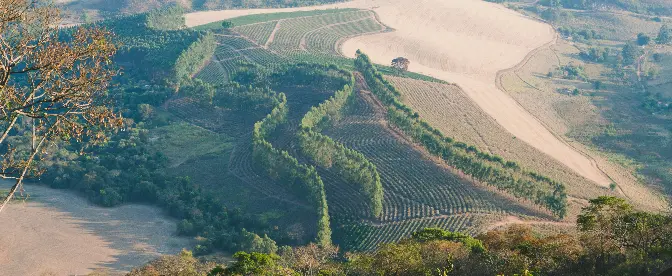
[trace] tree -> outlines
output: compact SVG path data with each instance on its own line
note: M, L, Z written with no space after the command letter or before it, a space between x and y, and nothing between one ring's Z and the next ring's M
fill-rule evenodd
M122 126L122 119L114 113L105 95L110 79L118 73L112 65L111 59L117 48L110 40L112 36L108 31L96 28L80 28L64 31L58 30L59 11L51 6L28 0L0 0L0 154L3 160L0 164L0 178L14 180L15 183L0 204L0 212L21 187L25 178L38 175L43 171L37 164L47 152L48 146L56 143L74 141L94 143L105 140L105 128Z
M223 21L222 24L222 28L227 29L233 28L234 24L230 21Z
M603 84L602 81L598 80L595 80L593 83L593 87L595 90L599 90L601 89Z
M667 25L663 25L660 29L657 37L656 38L656 43L661 44L667 44L671 42L672 40L672 34L670 33L670 29Z
M621 54L625 65L629 65L634 63L638 57L640 51L637 48L637 47L629 43L625 45L624 46L621 53Z
M410 61L407 59L403 57L399 57L394 59L393 59L391 64L393 68L397 69L400 72L404 71L408 71L408 68L410 64Z
M650 43L651 38L647 35L643 33L639 33L637 36L637 41L638 45L642 46L647 45Z

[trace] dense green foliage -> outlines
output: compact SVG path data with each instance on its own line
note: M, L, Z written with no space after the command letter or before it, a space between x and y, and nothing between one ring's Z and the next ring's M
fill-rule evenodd
M181 53L175 63L175 78L177 82L183 82L191 80L191 77L199 71L205 63L209 61L213 57L217 45L215 37L212 33L207 33L189 46L186 50Z
M230 22L234 26L240 26L264 22L293 18L309 16L315 16L333 13L338 13L350 11L355 11L358 9L328 9L326 10L300 11L292 12L273 13L249 15L237 17L231 19L227 19L226 22ZM223 23L224 21L215 22L195 27L198 30L211 30L224 29Z
M340 90L335 93L330 99L311 109L303 118L300 126L299 139L302 152L322 167L332 168L351 185L356 186L370 200L369 204L373 215L377 217L381 215L382 211L383 190L380 178L375 165L368 160L362 153L348 148L344 145L335 141L329 137L320 133L321 127L339 119L343 110L353 93L354 79L351 73L342 70L342 73L350 76L350 81Z
M474 237L434 228L425 229L415 233L398 243L386 244L371 252L337 254L337 249L328 246L322 247L311 244L294 248L284 247L275 254L251 253L239 252L234 255L236 261L227 267L220 266L212 270L209 275L399 275L403 276L432 275L635 275L657 275L672 266L672 218L664 215L635 211L621 199L610 197L601 197L590 201L590 205L584 209L579 217L577 233L543 235L533 232L529 226L514 225L502 230L492 230ZM194 271L204 267L214 267L211 263L192 263ZM181 253L180 263L190 260L187 253ZM157 261L149 264L166 267ZM159 271L165 275L170 274L170 270ZM203 272L189 275L207 275ZM141 271L147 267L135 271Z
M566 216L567 198L564 185L539 174L523 170L519 165L513 162L504 160L500 157L479 151L476 147L467 145L444 136L441 132L433 128L427 123L420 119L419 115L398 100L400 93L379 73L365 54L358 52L358 56L355 62L357 70L362 73L370 89L388 108L388 119L390 123L419 143L432 154L441 158L450 165L473 177L478 180L510 193L519 198L527 199L547 209L560 218Z
M186 27L185 20L183 16L185 10L180 6L174 6L156 10L148 13L146 17L147 23L147 27L152 29L168 31L169 30L177 30L182 29Z
M200 34L192 30L187 29L166 31L154 29L149 27L147 18L149 14L139 14L104 21L94 24L98 26L109 30L115 34L115 40L122 45L120 50L115 57L115 62L124 68L125 74L131 75L134 82L151 80L160 77L174 77L173 70L176 61L183 52L199 38Z
M323 182L314 167L306 165L300 164L297 159L291 156L288 152L274 148L266 139L277 127L285 122L287 118L287 100L284 94L278 94L278 103L267 117L255 124L253 135L253 150L255 159L258 163L268 174L272 178L302 198L306 198L309 203L316 209L318 230L316 241L318 244L325 245L331 244L331 233L326 195Z

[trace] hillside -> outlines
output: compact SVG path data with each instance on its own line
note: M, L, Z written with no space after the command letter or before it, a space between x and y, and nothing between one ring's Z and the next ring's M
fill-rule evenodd
M573 10L520 1L507 7L475 0L453 1L421 0L413 5L397 0L361 0L344 3L280 9L246 9L184 13L186 8L170 7L105 20L85 26L109 29L120 46L112 61L124 69L107 92L124 121L124 128L109 134L109 141L90 145L81 140L53 143L39 160L40 182L54 188L73 190L96 205L112 208L136 203L156 205L178 222L174 234L191 239L195 256L233 256L245 270L250 262L278 263L277 271L303 270L294 261L302 254L325 254L320 263L348 275L374 275L388 255L420 262L390 274L411 275L419 271L449 273L444 259L428 261L425 255L395 255L440 246L443 253L456 257L456 273L466 274L476 268L513 274L530 269L559 272L579 268L596 272L648 269L658 271L669 262L666 253L630 245L621 225L641 227L637 237L653 237L669 229L667 196L651 184L664 183L669 172L669 114L666 76L670 45L634 45L669 19L609 11ZM119 1L108 16L164 6L164 2ZM29 122L23 120L8 140L28 148ZM225 1L179 2L192 11L233 6ZM609 240L615 256L606 263L592 242L597 237ZM315 3L266 1L252 3L236 2L236 6L269 7ZM407 70L387 66L393 58L403 56L411 61ZM602 17L620 19L597 30L585 29ZM86 262L111 262L104 246ZM616 208L609 219L594 221L601 208ZM200 264L187 251L170 260ZM72 39L77 27L58 29L64 40ZM643 254L661 262L649 263L634 258ZM214 269L214 263L202 263L199 273ZM80 8L93 3L72 1L68 5ZM597 223L615 234L603 237ZM627 33L616 30L628 24L636 25ZM549 247L574 252L555 255ZM559 17L549 20L548 12L558 12ZM527 253L544 249L543 257ZM492 260L492 266L473 265Z

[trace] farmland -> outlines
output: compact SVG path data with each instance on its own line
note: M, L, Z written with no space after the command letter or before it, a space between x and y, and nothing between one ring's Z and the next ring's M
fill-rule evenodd
M339 55L338 47L343 40L350 37L384 31L386 28L376 20L373 12L353 9L341 9L324 11L248 16L238 19L234 18L232 22L240 24L230 29L222 29L217 22L211 26L205 25L199 28L215 31L218 46L215 53L215 57L198 73L196 77L211 83L221 84L226 83L239 65L246 63L251 63L266 66L276 66L294 60L298 60L310 62L334 61L338 64L349 66L349 62Z
M549 220L550 216L525 200L515 199L508 194L495 191L452 167L444 164L399 131L388 127L390 123L373 95L360 88L355 93L355 104L349 104L346 113L330 127L323 130L323 134L362 154L377 167L384 191L382 212L378 220L372 220L366 198L352 186L342 185L347 180L332 168L316 165L317 172L324 183L333 229L343 229L344 233L334 233L334 241L362 249L371 249L378 243L398 240L402 235L393 234L391 229L404 233L428 225L442 225L455 230L471 231L512 214ZM629 197L641 208L658 209L661 203L648 190L634 184L630 175L585 155L579 146L561 143L575 154L573 158L587 162L584 166L558 157L557 146L552 153L527 139L525 134L511 131L509 124L493 114L481 94L474 94L474 87L495 87L480 80L437 71L435 61L418 56L410 68L456 82L462 87L427 78L387 77L402 94L401 100L419 113L420 117L449 137L474 146L485 153L517 162L523 167L566 184L568 198L567 215L571 220L590 199L605 194ZM396 32L378 21L378 16L367 10L344 9L336 10L296 11L276 14L261 10L251 10L249 15L227 20L242 23L229 30L219 28L217 21L198 28L214 30L220 39L216 57L196 76L211 83L227 83L238 67L250 63L272 68L280 64L295 61L321 61L334 63L351 69L351 62L341 57L341 50L348 57L353 46L366 47L358 41L377 38L389 41ZM313 163L297 149L298 143L286 137L271 143L286 150L301 162ZM483 72L477 72L476 64L471 67L449 68L445 70L486 75L494 73L497 65L487 65ZM281 132L288 134L297 131L296 117L301 113L293 113L289 123ZM306 109L288 92L290 112L297 112L295 108ZM618 189L610 189L607 176L620 183ZM506 85L510 74L503 71L500 83ZM526 48L532 50L531 42L539 37L527 37ZM555 132L545 132L554 142L557 129L551 128ZM382 52L374 51L373 60L378 61ZM527 52L508 48L509 53ZM477 219L461 214L479 214ZM592 123L594 119L584 119L585 124ZM384 67L379 68L388 74L393 74ZM365 246L355 246L365 240ZM439 62L451 63L449 58Z
M475 235L512 224L526 224L551 235L574 227L577 217L602 196L617 203L623 197L639 211L665 211L667 201L656 189L641 183L664 183L662 176L669 172L669 83L664 80L672 76L672 48L668 45L634 47L636 33L617 32L619 26L631 24L633 32L653 33L661 25L652 18L602 12L593 17L578 11L555 28L534 19L543 7L524 3L510 4L526 17L499 5L475 0L450 1L422 0L413 5L401 0L355 1L325 6L286 9L230 10L191 13L182 23L179 7L102 22L125 43L114 60L130 69L109 92L128 124L106 143L86 148L96 155L80 152L73 147L56 148L43 161L49 172L42 177L52 187L73 189L96 204L111 207L132 203L156 204L177 221L175 234L194 238L196 255L241 251L289 255L286 245L294 247L313 243L326 250L335 244L344 252L374 252L381 244L396 243L425 228L434 227ZM410 67L389 66L391 58L408 57ZM466 241L450 233L442 236L455 244ZM602 21L612 22L596 30L585 29ZM645 167L639 161L652 161L657 165ZM652 145L635 145L637 139ZM19 133L28 133L24 123Z

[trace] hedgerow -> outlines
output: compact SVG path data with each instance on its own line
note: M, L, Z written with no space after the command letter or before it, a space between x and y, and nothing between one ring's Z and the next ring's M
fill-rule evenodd
M400 94L392 84L384 79L383 75L377 71L366 54L359 51L354 65L363 75L372 92L377 96L388 109L388 121L426 149L432 154L441 158L452 166L480 181L512 194L517 197L529 200L547 209L562 219L567 213L567 197L564 184L533 172L526 171L514 162L506 161L500 157L479 151L476 147L465 144L445 136L438 130L433 128L427 123L419 118L418 114L399 100Z

